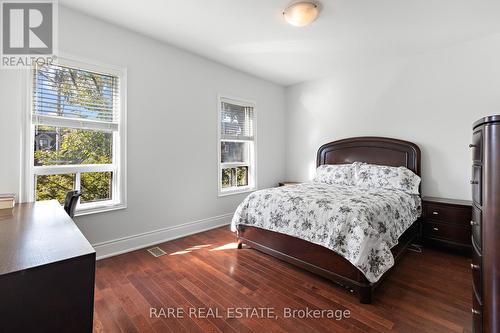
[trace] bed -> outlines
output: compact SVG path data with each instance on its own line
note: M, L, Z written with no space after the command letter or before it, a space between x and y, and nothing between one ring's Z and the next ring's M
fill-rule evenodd
M356 293L361 303L371 303L373 291L401 257L420 232L419 214L420 197L387 190L360 191L352 188L330 187L320 184L309 183L276 189L261 190L253 193L238 207L232 226L237 233L239 250L245 244L250 247L322 276ZM317 166L359 162L396 167L404 166L420 177L420 149L413 143L396 139L377 137L355 137L328 143L320 147L317 154ZM357 230L368 230L368 223L382 226L378 233L361 235L349 239L356 246L345 246L346 240L321 235L337 234L334 229L344 225L346 220L338 221L339 217L333 213L329 216L322 216L331 212L341 213L352 219L351 215L365 211L365 200L380 201L379 213L374 217L382 220L373 221L373 216L362 223ZM328 219L333 223L326 225L334 231L316 232L315 222L319 219L314 209L300 216L300 225L288 226L280 222L292 220L273 215L284 214L272 203L279 202L282 198L290 198L293 207L289 207L288 213L307 209L305 200L335 207L321 210L321 219ZM243 209L251 209L250 198L256 207L253 213L263 215L253 221L245 221ZM383 223L385 210L398 215L398 224L390 224L390 230ZM378 252L376 256L368 256L374 249ZM361 256L358 251L368 251L366 256ZM286 232L295 228L295 234ZM349 230L350 235L357 233Z

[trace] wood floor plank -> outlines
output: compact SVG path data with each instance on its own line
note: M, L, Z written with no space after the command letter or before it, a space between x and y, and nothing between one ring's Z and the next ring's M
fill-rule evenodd
M264 306L276 307L282 312L285 307L299 308L314 307L314 305L307 303L304 299L294 297L295 288L290 287L294 284L288 284L286 280L280 279L280 274L274 270L269 271L265 271L261 269L252 269L243 263L238 255L239 270L237 274L242 274L245 279L252 279L256 285L257 291L253 293L254 296L268 301ZM305 325L302 329L308 331L317 331L321 332L335 328L338 324L331 321L326 322L320 319L313 320L304 320ZM225 252L220 252L216 255L223 265L219 267L222 268L233 265L234 255L229 255ZM201 260L210 262L217 267L217 263L213 262L210 257L204 257L199 251L192 256L199 256ZM295 328L303 326L301 322L294 322ZM366 332L371 331L367 326L361 332ZM336 329L346 329L346 325L342 325ZM195 235L192 240L200 240ZM355 327L350 327L350 329L355 331ZM247 254L243 252L240 254Z
M471 332L471 317L470 313L471 293L470 258L442 252L425 248L423 254L408 252L401 261L374 293L373 303L369 305L359 303L356 296L325 279L300 269L250 248L236 249L235 236L226 226L158 245L168 254L155 259L144 249L99 261L96 266L96 276L94 332L278 332L429 332ZM287 308L298 310L313 309L349 310L351 317L340 320L324 318L283 318L283 312ZM278 316L271 318L245 317L228 319L227 310L236 307L263 308L272 307ZM181 309L185 316L150 317L150 309ZM190 309L218 310L221 318L189 316Z

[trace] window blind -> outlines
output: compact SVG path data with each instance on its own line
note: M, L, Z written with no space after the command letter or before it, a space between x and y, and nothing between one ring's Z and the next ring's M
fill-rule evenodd
M94 129L114 131L118 130L119 118L119 86L118 77L59 65L54 64L34 67L33 76L33 123L40 125L58 126Z
M243 106L227 101L221 101L221 111L220 119L221 139L226 140L253 140L254 136L254 107Z

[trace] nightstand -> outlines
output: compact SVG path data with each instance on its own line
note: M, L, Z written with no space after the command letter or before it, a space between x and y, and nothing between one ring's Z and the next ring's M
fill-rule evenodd
M288 186L293 185L300 184L300 182L286 181L282 181L284 182L279 182L278 185L279 187L284 186Z
M471 251L471 226L472 204L470 201L428 197L423 197L422 202L423 213L422 214L422 235L424 244L433 245L445 248L467 252Z

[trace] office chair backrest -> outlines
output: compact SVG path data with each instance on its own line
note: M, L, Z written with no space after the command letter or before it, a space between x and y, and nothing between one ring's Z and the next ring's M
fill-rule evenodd
M68 191L66 195L64 206L64 209L71 218L73 218L78 200L81 195L81 192L77 190L72 190L74 191Z

